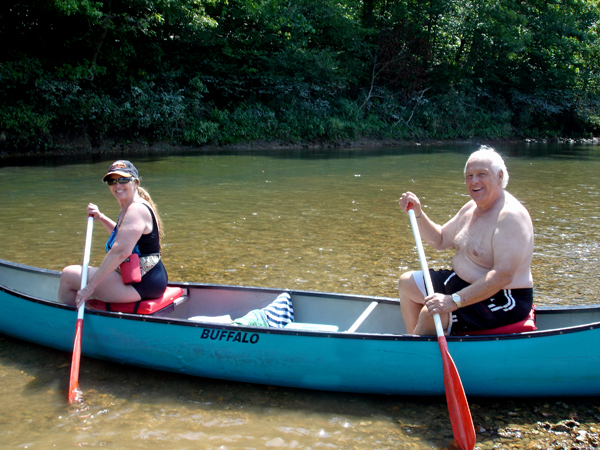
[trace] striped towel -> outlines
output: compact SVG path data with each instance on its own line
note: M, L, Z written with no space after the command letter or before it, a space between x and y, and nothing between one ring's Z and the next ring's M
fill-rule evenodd
M275 327L282 328L289 323L294 321L293 309L289 293L282 293L271 303L265 308L253 310L248 313L243 317L233 320L231 324L245 326L254 326Z
M293 307L289 293L282 293L270 304L261 310L265 315L268 326L282 328L289 323L294 321Z

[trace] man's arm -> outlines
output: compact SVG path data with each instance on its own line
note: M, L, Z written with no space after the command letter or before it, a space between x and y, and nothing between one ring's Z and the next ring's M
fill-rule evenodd
M432 221L423 210L419 198L411 192L407 192L402 195L398 205L406 212L408 212L408 205L411 204L413 205L421 237L428 245L437 250L445 250L454 246L454 239L457 231L459 218L460 215L469 203L463 207L459 213L442 226Z
M434 222L423 212L417 221L417 222L422 239L430 246L436 250L445 250L453 246L458 220L456 216L442 226L439 225Z

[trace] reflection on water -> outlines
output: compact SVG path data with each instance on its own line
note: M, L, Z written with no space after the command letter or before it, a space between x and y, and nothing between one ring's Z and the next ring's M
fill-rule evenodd
M444 223L468 200L462 178L463 165L475 145L389 149L266 153L185 155L162 155L133 159L162 214L165 225L164 260L172 280L353 293L395 297L399 273L419 266L408 218L398 210L397 199L407 189L419 194L431 218ZM19 448L69 447L74 445L116 448L261 448L267 446L290 448L438 448L446 445L451 435L444 399L405 399L309 392L200 379L140 370L83 359L81 381L86 403L75 409L65 405L70 355L3 338L0 349L0 441ZM591 147L534 146L503 146L510 175L509 190L527 206L533 218L536 238L534 269L536 304L597 304L598 269L600 149ZM31 265L59 270L66 265L82 262L87 202L97 203L103 212L116 219L118 206L101 180L111 160L64 163L53 161L27 166L13 165L0 168L0 227L2 239L0 258ZM101 262L106 232L95 226L92 265ZM431 267L446 267L451 253L438 253L426 247ZM477 402L474 412L482 424L493 408Z

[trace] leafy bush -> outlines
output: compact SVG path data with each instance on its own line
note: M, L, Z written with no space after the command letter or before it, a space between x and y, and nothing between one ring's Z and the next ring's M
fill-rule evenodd
M365 137L407 139L461 139L475 137L504 138L515 134L537 136L588 136L600 132L600 12L593 2L474 0L467 2L360 2L341 0L264 0L231 0L224 2L121 0L94 3L88 0L18 0L0 3L0 34L20 37L0 54L0 149L51 148L57 137L82 136L96 144L103 139L156 140L198 145L264 140L335 143Z

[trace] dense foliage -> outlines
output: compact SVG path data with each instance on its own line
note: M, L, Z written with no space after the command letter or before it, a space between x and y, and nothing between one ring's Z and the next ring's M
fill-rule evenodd
M361 137L413 139L591 136L600 132L600 56L598 0L73 0L9 0L0 4L0 148L50 148L62 141L84 138L94 145L104 139L151 141L162 140L177 144L218 144L260 140L340 142Z

